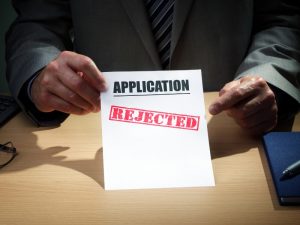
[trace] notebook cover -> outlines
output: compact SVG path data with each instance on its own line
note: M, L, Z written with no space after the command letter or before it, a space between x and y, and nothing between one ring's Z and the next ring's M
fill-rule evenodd
M263 140L266 154L268 159L268 161L279 202L282 205L300 205L300 175L288 180L281 181L280 178L282 176L282 172L290 165L300 159L300 132L271 132L263 136Z

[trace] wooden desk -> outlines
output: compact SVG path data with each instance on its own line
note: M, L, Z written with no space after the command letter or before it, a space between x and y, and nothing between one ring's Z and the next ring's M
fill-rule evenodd
M199 224L237 224L241 225L250 224L276 224L280 225L299 224L300 218L300 207L282 207L278 205L272 181L260 140L249 136L237 127L232 120L223 114L213 117L208 114L208 125L212 157L216 186L209 188L189 188L142 190L103 191L102 149L100 121L99 114L92 114L85 116L72 116L59 128L35 128L22 114L19 115L0 129L0 144L11 139L20 153L10 165L0 171L0 225L21 225L70 224L74 225L105 224L121 225L132 224L140 225ZM207 93L204 99L208 105L217 93ZM293 130L300 130L300 119L298 115Z

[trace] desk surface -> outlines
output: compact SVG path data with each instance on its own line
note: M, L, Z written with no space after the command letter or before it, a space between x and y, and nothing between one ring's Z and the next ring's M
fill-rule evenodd
M47 128L35 128L22 114L20 114L0 129L0 144L10 140L14 143L20 153L10 165L0 171L0 225L43 224L73 224L108 224L119 225L134 224L138 225L201 224L269 224L299 224L300 218L300 207L280 207L277 201L274 188L262 145L259 139L247 135L229 118L224 114L213 117L208 114L208 126L213 167L216 183L216 187L137 190L111 191L103 191L103 181L101 127L99 114L92 114L85 116L70 116L61 127L53 129ZM205 93L205 101L207 105L216 97L216 93ZM297 116L292 130L300 131L300 116Z

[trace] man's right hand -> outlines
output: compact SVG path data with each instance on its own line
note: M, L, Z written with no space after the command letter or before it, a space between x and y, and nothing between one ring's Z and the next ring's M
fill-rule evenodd
M106 83L103 76L93 61L89 57L68 51L64 51L54 60L49 63L34 80L31 89L31 93L32 101L41 112L51 112L55 110L71 114L83 115L92 112L98 112L100 109L100 92L105 91L106 89Z

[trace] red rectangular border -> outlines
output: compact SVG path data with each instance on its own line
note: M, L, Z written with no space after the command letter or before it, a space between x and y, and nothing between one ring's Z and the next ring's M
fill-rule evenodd
M170 113L158 111L149 110L134 108L125 107L121 106L111 105L109 117L109 120L114 121L124 122L131 123L148 125L173 128L181 129L198 131L199 129L200 120L200 116L196 116L184 114ZM135 111L152 113L157 114L162 114L169 115L177 117L181 117L192 118L196 120L197 125L190 128L191 127L185 127L172 125L164 124L156 124L152 123L142 122L131 120L127 120L115 118L114 119L112 115L113 113L113 109L115 109L115 108L123 110L131 110Z

